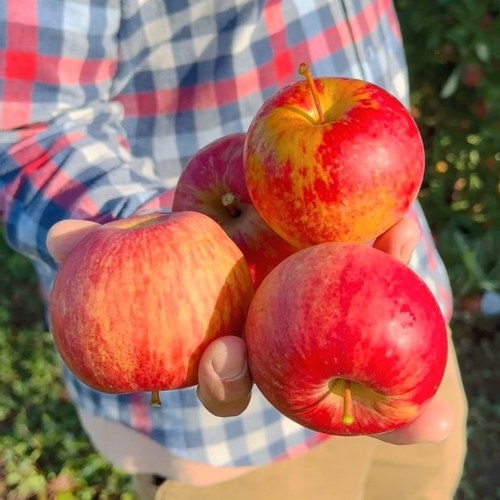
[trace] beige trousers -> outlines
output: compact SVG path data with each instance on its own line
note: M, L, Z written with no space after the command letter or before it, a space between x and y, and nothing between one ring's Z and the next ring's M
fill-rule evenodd
M441 396L453 409L455 417L453 429L448 439L441 443L400 446L391 445L369 437L334 437L302 456L263 467L238 478L209 486L195 487L169 480L157 488L149 486L150 476L135 476L134 481L140 500L334 500L451 500L461 478L466 449L466 420L467 406L455 353L451 346L445 376L439 391Z

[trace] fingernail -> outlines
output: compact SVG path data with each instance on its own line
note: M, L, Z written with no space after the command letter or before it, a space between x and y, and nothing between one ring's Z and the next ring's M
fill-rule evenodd
M245 372L245 361L238 356L234 356L230 357L228 351L223 351L215 356L212 362L212 367L221 380L228 381L238 378Z

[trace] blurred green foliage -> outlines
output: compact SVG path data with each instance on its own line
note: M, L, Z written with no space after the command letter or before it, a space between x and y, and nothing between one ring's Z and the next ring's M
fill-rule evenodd
M412 110L425 142L427 163L425 181L419 196L437 240L438 247L447 265L455 295L459 299L467 295L489 290L500 290L500 262L498 251L500 243L500 3L496 0L438 0L431 2L416 2L408 0L396 0L409 68Z
M79 425L75 409L68 399L62 383L60 367L50 334L45 327L43 320L44 314L36 281L31 264L28 260L8 249L2 237L0 239L0 371L0 498L13 499L48 498L65 499L120 498L126 500L132 498L129 477L113 469L92 447Z

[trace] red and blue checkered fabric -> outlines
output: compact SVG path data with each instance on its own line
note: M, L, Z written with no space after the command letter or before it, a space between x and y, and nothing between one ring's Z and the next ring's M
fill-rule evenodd
M168 207L177 178L188 158L209 142L229 133L245 131L264 99L280 87L297 79L298 63L309 62L314 75L352 76L378 83L408 104L408 86L404 54L393 4L387 0L18 0L0 0L0 214L5 223L7 239L14 249L33 259L46 297L56 269L44 246L48 229L59 219L73 217L103 221L128 216L144 208ZM144 433L179 457L220 466L263 464L308 448L325 438L284 418L265 401L256 388L249 409L239 417L221 418L210 415L198 401L194 388L162 393L163 407L150 409L148 394L108 395L93 391L65 371L67 385L76 405L92 413ZM448 318L451 310L451 296L447 277L418 204L413 209L425 231L411 264L433 290Z

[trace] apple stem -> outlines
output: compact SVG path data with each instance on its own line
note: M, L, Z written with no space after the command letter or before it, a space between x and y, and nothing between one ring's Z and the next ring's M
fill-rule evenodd
M236 203L235 205L236 198L234 194L230 192L223 194L221 198L221 201L223 205L227 210L229 214L233 217L237 217L241 215L241 211L237 208Z
M320 105L318 92L313 80L310 69L308 64L302 62L299 67L299 74L305 78L306 80L314 100L315 106L317 110L319 123L324 123L324 117L323 112Z
M158 390L153 390L151 393L151 397L150 402L151 406L156 407L157 407L161 406L161 402L160 395Z
M348 425L352 424L353 420L352 409L352 401L351 384L351 380L345 381L343 400L343 415L342 420L343 424Z

